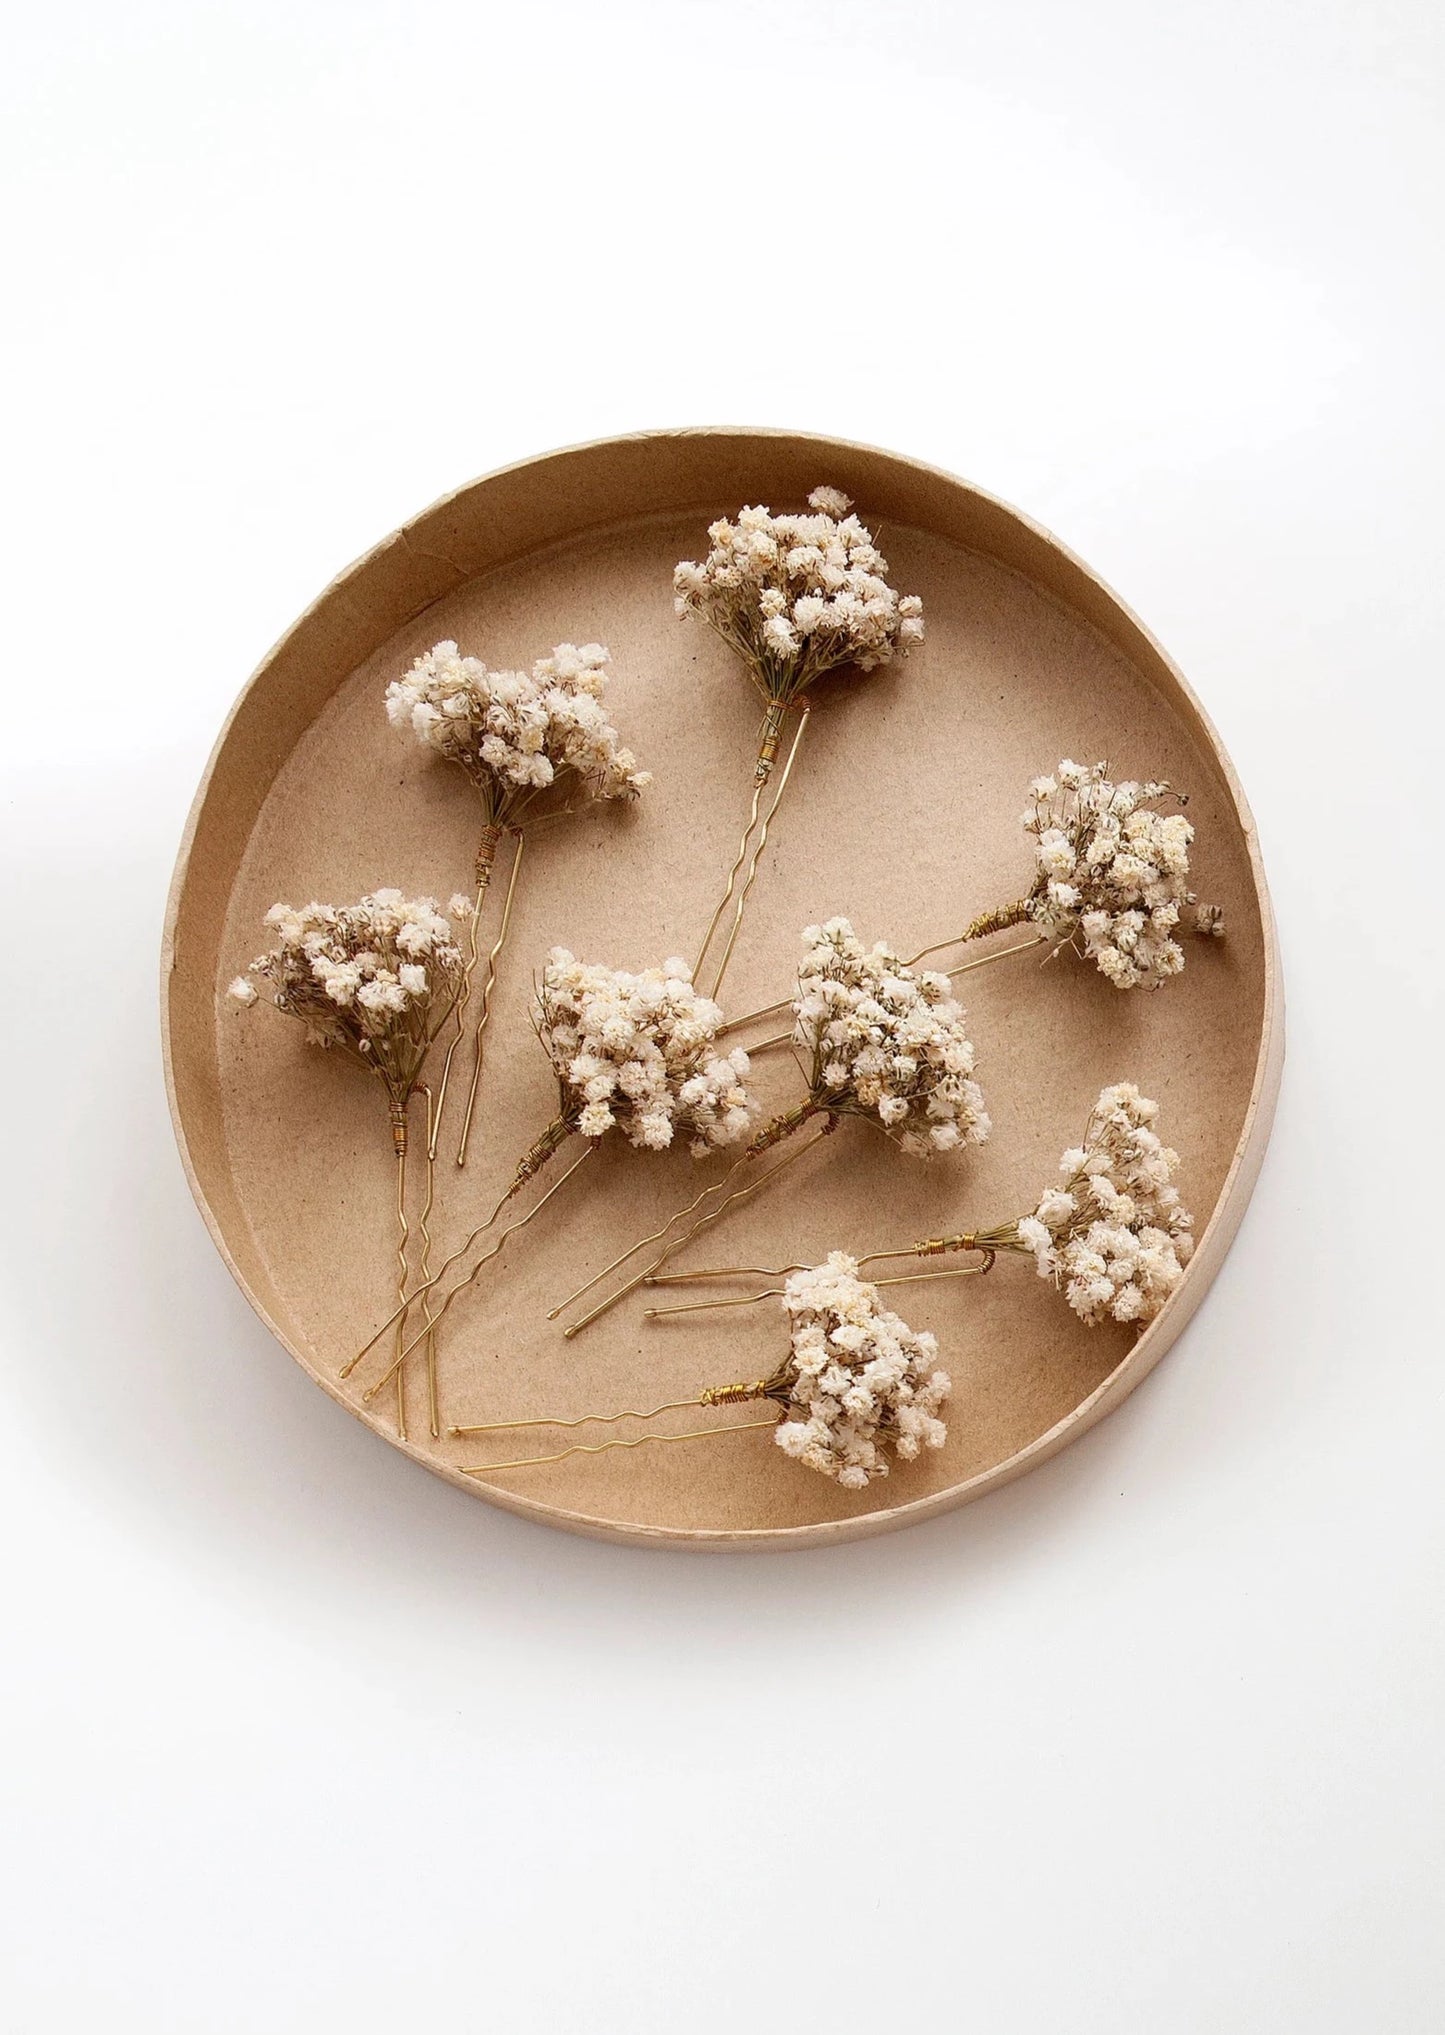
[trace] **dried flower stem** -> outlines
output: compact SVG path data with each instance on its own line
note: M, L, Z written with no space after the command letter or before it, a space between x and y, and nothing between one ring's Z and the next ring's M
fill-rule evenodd
M483 1036L490 1014L492 993L495 985L498 959L508 934L519 873L525 846L525 834L520 827L514 829L515 848L497 937L489 953L480 1002L480 1011L474 1031L474 1052L472 1072L456 1160L458 1168L465 1167L482 1065Z

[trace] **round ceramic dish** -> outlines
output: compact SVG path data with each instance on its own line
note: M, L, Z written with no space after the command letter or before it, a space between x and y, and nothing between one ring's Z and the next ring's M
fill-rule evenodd
M1174 1341L1222 1263L1263 1159L1284 1052L1277 961L1266 888L1248 805L1208 720L1161 648L1086 567L1017 512L944 473L878 450L792 434L712 430L641 436L555 453L476 481L419 516L339 577L263 661L223 729L191 812L170 898L164 953L164 1047L174 1121L192 1190L219 1249L256 1311L319 1385L420 1464L509 1509L570 1529L649 1543L768 1548L832 1542L904 1525L979 1495L1045 1460L1117 1405ZM393 1266L391 1151L381 1090L265 1006L243 1014L219 994L263 944L260 917L275 899L345 901L386 883L443 897L469 885L478 819L465 779L386 723L384 685L444 636L495 665L526 665L559 640L606 642L613 658L608 710L656 781L634 809L588 811L542 831L529 849L491 1023L478 1133L466 1171L440 1166L437 1239L450 1249L493 1201L556 1100L526 1014L535 969L552 943L627 968L695 951L732 855L751 784L758 702L737 659L709 631L673 616L671 566L705 551L707 523L749 501L791 508L822 482L845 490L880 536L897 587L924 597L927 643L894 667L827 680L765 859L724 999L739 1014L788 994L803 925L838 913L909 954L1028 887L1031 863L1018 820L1029 779L1067 754L1188 789L1198 894L1226 908L1228 939L1188 943L1186 972L1157 993L1119 994L1084 962L1017 955L961 978L995 1134L975 1156L921 1164L852 1122L692 1250L691 1263L813 1261L832 1248L877 1249L1031 1208L1104 1082L1130 1078L1161 1102L1200 1242L1182 1285L1148 1331L1084 1327L1024 1259L1001 1262L989 1278L901 1288L890 1297L913 1327L933 1329L954 1382L947 1447L856 1494L790 1463L760 1431L567 1460L477 1481L462 1466L524 1451L428 1434L423 1374L409 1379L409 1440L398 1439L391 1393L363 1405L376 1354L343 1383L339 1367L390 1310ZM785 1344L779 1303L652 1323L635 1296L569 1343L547 1309L724 1169L609 1142L446 1318L439 1353L443 1424L652 1405L770 1369ZM786 1051L757 1060L757 1087L768 1114L803 1093Z

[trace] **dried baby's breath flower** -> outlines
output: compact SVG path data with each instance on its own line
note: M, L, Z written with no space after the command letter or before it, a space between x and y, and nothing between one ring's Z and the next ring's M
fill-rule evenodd
M601 645L559 644L529 672L490 669L478 658L461 655L455 642L447 639L416 660L409 672L389 685L386 695L387 714L396 727L409 727L418 739L461 767L478 789L491 824L513 824L538 796L556 786L606 800L635 798L651 781L608 720L601 704L609 655Z
M864 671L888 662L923 636L922 602L915 596L899 596L887 579L889 567L843 493L821 486L808 497L811 513L774 515L765 506L744 507L734 521L720 520L708 529L712 548L702 562L681 561L673 574L677 614L702 618L739 652L766 700L786 704L822 673L849 663Z
M703 939L693 970L700 981L713 937L719 932L760 820L760 802L781 748L784 720L795 701L800 707L799 721L770 811L762 824L710 988L717 996L735 946L769 827L783 797L812 709L805 690L823 674L848 664L863 672L889 662L923 637L922 602L916 595L900 596L888 581L888 564L842 492L821 486L810 495L808 513L775 515L764 506L745 506L734 521L719 520L708 530L712 548L703 562L681 561L673 573L677 614L701 618L738 652L766 705L756 758L751 809L724 892Z
M277 943L250 965L249 973L270 983L276 1008L301 1020L309 1042L344 1052L381 1076L398 1102L413 1090L429 1045L452 1007L461 980L462 956L453 939L451 923L431 898L407 899L399 889L382 889L349 906L275 904L264 917ZM228 992L243 1004L256 1001L255 986L240 976Z
M1088 1122L1083 1144L1064 1153L1060 1163L1061 1184L1045 1191L1032 1214L997 1230L977 1233L978 1247L1031 1252L1041 1275L1062 1288L1070 1306L1090 1326L1106 1319L1144 1324L1155 1317L1179 1282L1193 1250L1192 1221L1173 1182L1180 1158L1156 1134L1158 1106L1127 1082L1102 1089Z
M751 1106L745 1087L749 1058L740 1048L724 1055L713 1049L724 1016L717 1004L695 991L686 962L676 958L637 974L582 962L560 946L549 953L537 994L537 1028L562 1090L561 1120L588 1138L599 1138L616 1125L634 1146L663 1149L681 1132L696 1157L739 1140L750 1126Z
M1153 808L1171 792L1165 782L1110 781L1105 763L1087 767L1064 758L1053 773L1034 780L1030 788L1033 803L1021 822L1034 841L1038 876L1022 912L1060 944L1075 944L1116 987L1157 986L1184 967L1184 955L1175 935L1185 911L1197 903L1187 881L1194 830L1182 813L1163 813ZM1216 937L1223 933L1223 915L1217 906L1196 909L1193 929Z
M916 1458L923 1448L942 1448L948 1430L937 1414L952 1390L948 1374L934 1366L938 1347L932 1334L916 1333L881 1304L877 1287L859 1279L857 1261L836 1251L823 1264L787 1277L783 1304L790 1321L791 1358L780 1378L787 1391L769 1391L790 1409L775 1431L775 1443L793 1460L833 1478L845 1489L859 1489L889 1473L889 1452L906 1461Z
M953 998L947 975L910 968L884 942L866 949L846 918L804 929L805 952L794 1000L795 1040L809 1075L811 1111L864 1116L917 1156L941 1153L985 1142L991 1127L980 1087L974 1078L975 1056L962 1006Z

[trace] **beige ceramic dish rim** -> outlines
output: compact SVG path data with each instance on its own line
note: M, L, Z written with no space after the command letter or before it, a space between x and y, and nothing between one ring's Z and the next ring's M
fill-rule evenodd
M479 1483L395 1436L378 1436L423 1468L491 1504L550 1526L613 1542L710 1550L782 1550L830 1545L900 1529L971 1502L1043 1464L1113 1410L1150 1372L1176 1340L1211 1284L1236 1234L1263 1162L1281 1078L1284 1052L1283 999L1276 928L1253 816L1231 760L1187 680L1148 629L1108 585L1048 530L1000 498L926 462L853 441L765 427L720 426L633 433L575 444L500 467L442 496L343 569L268 650L241 691L216 740L190 807L168 896L161 956L161 1024L165 1079L172 1122L187 1182L216 1248L255 1313L308 1376L372 1432L376 1432L335 1380L317 1368L274 1320L233 1255L194 1163L176 1073L170 1013L177 931L191 859L206 802L239 715L293 638L366 575L372 565L441 511L509 477L600 452L711 437L770 439L883 460L964 493L1050 550L1059 564L1128 627L1166 674L1217 763L1244 837L1263 931L1263 999L1259 1050L1244 1123L1219 1196L1181 1287L1117 1367L1069 1413L1015 1454L945 1491L854 1518L784 1527L701 1529L622 1524Z

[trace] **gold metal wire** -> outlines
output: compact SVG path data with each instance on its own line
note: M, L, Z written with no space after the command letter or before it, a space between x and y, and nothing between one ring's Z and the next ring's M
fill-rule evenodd
M476 861L476 892L469 931L468 952L461 985L454 1005L455 1029L446 1049L438 1091L437 1102L428 1139L428 1156L434 1162L436 1155L436 1142L446 1102L453 1059L462 1036L464 1012L469 1002L473 977L478 959L478 935L483 908L488 891L501 829L489 823L481 836Z
M725 1297L644 1310L646 1318L655 1319L663 1316L752 1305L774 1297L782 1297L785 1291L783 1287L772 1287L753 1294ZM869 1282L880 1288L899 1284L963 1278L982 1275L991 1269L996 1254L990 1251L985 1254L985 1263L939 1272L922 1272L892 1276ZM860 1267L867 1260L859 1260Z
M526 836L519 829L514 836L516 842L498 935L488 955L487 970L481 993L479 1015L474 1031L474 1055L470 1084L456 1160L458 1168L465 1167L482 1065L483 1035L490 1015L492 995L496 979L498 957L507 938L519 872L523 858Z
M905 1247L862 1255L856 1261L859 1267L922 1256L933 1256L958 1250L983 1251L991 1265L996 1253L988 1245L980 1243L972 1231L951 1236L930 1238L911 1243ZM703 1268L688 1272L666 1274L646 1278L643 1283L649 1286L660 1287L751 1275L778 1278L813 1268L799 1262L778 1268L739 1265Z
M723 1179L705 1186L684 1209L674 1212L659 1229L636 1241L591 1277L563 1301L548 1311L547 1320L555 1320L598 1283L648 1245L662 1240L675 1223L694 1212L704 1200L727 1184L737 1169L733 1167Z
M651 1444L663 1445L737 1432L776 1427L775 1419L733 1423L673 1434L648 1434L626 1439L613 1439L599 1444L576 1444L557 1452L496 1463L463 1467L461 1473L473 1477L489 1476L505 1470L555 1463L577 1454L598 1454L621 1449L632 1449Z
M778 1278L813 1268L799 1263L777 1268L743 1266L711 1267L689 1272L665 1274L645 1278L643 1284L650 1287L659 1287L702 1282L738 1276L765 1276L771 1278Z
M781 701L771 701L768 706L761 735L748 820L743 831L725 889L706 932L692 971L692 982L700 987L699 978L705 957L733 894L737 878L745 859L752 834L758 823L762 796L771 772L786 708Z
M790 1028L746 1049L751 1058L759 1054L792 1042L795 1035L795 1026Z
M500 1254L511 1236L528 1225L590 1156L595 1148L590 1141L581 1154L525 1215L507 1227L490 1250L477 1260L465 1277L453 1284L444 1295L431 1325L436 1326L459 1295L473 1283L483 1268ZM391 1368L361 1395L368 1404L399 1369L407 1356L426 1337L424 1330L422 1335L414 1338L400 1350ZM410 1297L413 1302L419 1297L419 1290ZM441 1273L429 1283L434 1287Z
M755 844L746 879L738 899L730 932L709 995L716 1000L741 930L746 905L757 878L761 857L766 847L770 827L786 791L811 713L811 706L805 703L773 798Z
M404 1380L402 1366L405 1353L403 1345L407 1305L409 1227L405 1210L407 1143L404 1134L396 1143L396 1209L398 1221L398 1296L401 1303L401 1311L396 1330L397 1359L394 1367L397 1427L399 1438L406 1439Z
M432 1089L424 1083L418 1085L426 1100L427 1122L425 1196L418 1223L422 1246L418 1270L422 1283L420 1294L426 1326L426 1368L428 1395L429 1429L433 1438L440 1437L437 1353L434 1327L435 1321L429 1284L432 1241L430 1220L435 1198L435 1154L438 1111L434 1109Z
M449 1435L460 1437L479 1433L540 1427L571 1429L594 1423L604 1424L629 1419L652 1419L667 1411L698 1407L705 1403L700 1397L694 1397L684 1401L667 1402L650 1409L623 1409L610 1413L589 1413L573 1418L533 1418L449 1426Z
M406 1302L406 1307L432 1289L452 1266L468 1252L479 1237L492 1227L522 1182L514 1178L484 1221L475 1227L459 1247L451 1253L438 1270L423 1286L419 1286ZM406 1309L398 1308L382 1323L368 1340L341 1368L338 1375L346 1379L374 1345L381 1340ZM544 1160L533 1167L527 1178L534 1177ZM559 1129L560 1125L554 1123L548 1131Z
M642 1283L650 1273L666 1262L694 1236L720 1218L728 1208L758 1192L788 1165L816 1146L818 1142L829 1134L830 1124L825 1124L813 1137L789 1151L748 1186L736 1189L714 1209L709 1211L669 1245L641 1272L609 1295L588 1313L564 1330L564 1337L570 1340ZM721 1192L748 1161L739 1160L724 1179L708 1192Z

